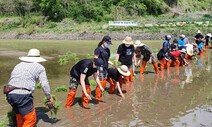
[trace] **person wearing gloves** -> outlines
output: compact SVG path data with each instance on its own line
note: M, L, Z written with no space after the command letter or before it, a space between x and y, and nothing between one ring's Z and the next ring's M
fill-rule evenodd
M4 92L7 96L7 100L12 107L16 115L17 127L34 127L36 123L36 113L34 105L32 93L34 92L36 83L39 80L41 84L44 93L49 102L53 103L53 99L51 97L50 92L50 88L46 73L44 66L40 64L40 62L44 62L47 60L40 56L40 51L37 49L30 49L27 55L28 56L19 57L19 59L23 62L21 62L15 66L12 72L7 85L4 88Z
M156 74L159 72L158 67L158 65L155 59L155 57L153 53L150 49L149 47L142 43L138 40L137 40L134 46L135 47L135 51L136 57L141 57L142 54L143 56L142 63L140 69L140 74L143 74L147 63L151 58L151 63L152 63ZM139 65L134 65L137 66ZM137 63L136 61L135 63Z
M118 48L116 56L116 65L117 65L119 61L121 64L121 65L125 65L129 68L130 72L130 76L124 76L126 80L126 82L130 82L131 80L131 83L134 79L134 74L132 65L136 58L135 57L134 50L135 50L133 45L133 41L131 37L130 36L126 36L124 40L123 39L122 44L119 45Z
M76 92L78 85L81 85L82 87L82 107L86 109L89 109L88 104L89 104L89 100L93 100L92 99L90 96L91 90L88 78L89 78L92 74L96 82L99 86L102 92L104 91L103 87L101 85L98 74L100 73L99 71L103 70L103 65L104 63L102 59L100 58L95 58L93 59L84 59L75 64L72 68L70 72L69 92L67 97L65 107L67 108L71 106L74 103Z
M109 68L108 71L108 77L107 81L110 83L109 92L111 94L113 94L115 91L116 85L118 89L119 94L120 92L121 97L125 97L124 96L122 92L122 84L124 83L124 79L123 76L128 76L130 75L130 71L129 71L127 66L125 65L121 65L120 67L116 68Z

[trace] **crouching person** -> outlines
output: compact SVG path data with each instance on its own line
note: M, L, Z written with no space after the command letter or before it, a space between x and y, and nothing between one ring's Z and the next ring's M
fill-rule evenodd
M118 89L119 94L120 92L121 97L125 97L124 96L122 92L122 85L124 82L124 76L128 76L130 75L130 71L129 71L127 66L125 65L121 65L121 66L116 69L117 68L109 68L108 71L108 78L107 80L110 84L109 93L112 94L115 92L116 85Z
M156 74L159 72L158 67L158 65L155 59L155 56L154 56L152 51L151 51L149 47L137 40L136 46L135 44L134 47L136 48L135 51L136 56L137 56L141 57L139 56L143 55L142 63L140 69L140 74L143 74L147 63L151 58L151 62L154 68ZM135 63L137 63L136 60ZM136 66L138 66L137 64Z
M35 87L37 80L39 80L41 84L43 90L49 102L53 103L53 100L50 95L50 88L45 69L43 65L39 64L39 62L42 62L47 61L44 58L40 57L40 51L37 49L30 49L27 56L19 57L19 59L23 62L21 62L15 66L12 72L7 86L4 87L4 93L6 94L8 102L12 107L16 115L17 127L34 127L36 123L36 112L34 106L33 98L32 94L35 89Z
M89 104L89 100L92 100L90 96L91 90L88 78L89 76L93 75L94 78L96 82L99 86L102 92L104 91L103 87L102 87L98 77L99 71L100 69L101 71L104 63L102 59L98 58L94 58L93 60L91 59L84 59L80 61L72 67L71 71L70 72L70 83L69 92L66 101L65 107L67 108L73 104L75 99L76 92L78 85L81 85L82 87L82 107L88 109L89 109L88 104Z

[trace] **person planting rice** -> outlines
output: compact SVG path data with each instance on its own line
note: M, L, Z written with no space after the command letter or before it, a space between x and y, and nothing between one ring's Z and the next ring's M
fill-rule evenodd
M134 43L136 57L141 57L142 54L143 56L142 63L140 69L140 74L143 74L147 63L150 59L151 60L151 64L152 63L156 74L159 72L158 67L158 65L155 59L155 57L153 53L150 49L149 47L142 43L138 40L137 40L135 44ZM137 64L134 66L138 66ZM135 63L137 63L136 61Z
M76 92L78 85L81 85L82 87L82 107L86 109L89 109L88 104L89 104L89 100L92 100L90 96L91 90L88 78L89 76L93 75L94 78L96 82L99 86L102 92L104 91L104 89L101 85L98 75L100 72L98 71L102 71L104 63L102 59L98 58L94 58L93 60L91 59L84 59L75 64L72 68L70 72L70 76L69 89L68 95L66 101L65 107L67 108L73 104L75 99Z
M130 75L130 71L129 71L127 66L125 65L121 65L121 66L116 69L117 68L109 68L108 71L108 78L107 80L110 84L109 93L112 94L115 92L115 89L117 85L118 91L120 93L121 97L125 97L124 96L122 92L122 84L124 83L124 79L123 76L128 76Z
M27 55L28 56L19 57L19 59L23 62L21 62L15 66L12 72L7 86L4 87L4 92L10 105L13 107L13 111L14 111L16 115L17 127L34 127L36 123L36 112L34 107L34 103L32 94L34 91L37 80L39 80L41 84L44 93L48 101L48 102L53 104L53 100L50 95L50 88L48 80L46 75L46 71L43 65L39 64L39 62L44 62L47 60L41 57L40 56L40 51L37 49L30 49Z

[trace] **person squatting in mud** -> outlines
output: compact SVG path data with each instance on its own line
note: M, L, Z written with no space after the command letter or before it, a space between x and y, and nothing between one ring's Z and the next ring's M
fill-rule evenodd
M130 71L129 71L127 66L125 65L121 65L120 67L116 68L109 68L108 71L108 76L107 81L108 81L110 85L109 90L109 94L114 94L115 92L115 90L116 86L117 86L119 94L124 98L124 95L122 91L122 86L125 82L125 80L123 76L128 76L130 75Z
M142 43L138 40L137 40L134 45L135 49L135 54L137 58L138 58L142 57L140 56L143 55L143 57L140 69L140 74L143 74L147 63L150 59L151 60L151 64L152 63L156 74L158 74L159 70L158 69L158 63L156 61L155 57L153 53L150 49L149 47ZM137 61L136 61L137 60L139 59L136 59L135 61L135 66L138 66L140 65L137 65Z
M88 104L89 104L89 100L93 100L92 99L90 96L91 90L88 78L89 76L93 75L94 78L96 82L99 86L102 92L104 91L104 89L101 85L99 78L99 71L102 71L104 63L102 59L98 58L93 58L95 59L84 59L75 64L72 68L70 72L70 81L69 92L66 101L65 107L67 108L71 106L74 102L77 89L78 85L81 85L82 87L82 107L86 109L89 109Z

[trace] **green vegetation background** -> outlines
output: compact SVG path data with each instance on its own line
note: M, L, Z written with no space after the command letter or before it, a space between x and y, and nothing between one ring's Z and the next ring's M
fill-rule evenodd
M104 33L106 29L102 29L103 25L108 23L109 20L135 20L141 23L153 23L157 22L162 23L165 21L173 22L180 21L184 21L188 22L193 21L212 21L212 4L211 0L26 0L0 0L0 32L6 32L13 31L30 34L35 33L45 33L51 31L59 33L72 32L77 32L87 30L94 32ZM112 29L112 31L133 31L140 30L143 28L136 28L137 29L130 27L126 28L121 28ZM148 31L155 32L161 32L154 28L148 28Z

